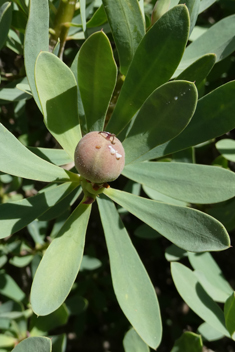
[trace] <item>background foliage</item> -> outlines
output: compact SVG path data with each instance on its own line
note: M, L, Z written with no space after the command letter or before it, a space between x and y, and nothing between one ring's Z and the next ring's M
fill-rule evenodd
M234 311L234 250L230 246L227 230L233 243L235 223L234 208L234 126L235 56L234 27L235 6L233 0L171 1L122 1L102 0L72 1L61 18L66 1L0 0L0 64L1 70L0 115L0 233L2 238L0 246L0 352L19 352L38 349L43 352L82 351L147 351L158 346L160 352L234 351L235 316ZM113 132L122 140L126 153L126 166L121 176L92 205L78 204L82 199L80 180L73 168L74 147L85 132L104 129ZM32 284L38 265L46 250L46 255L37 272L37 280Z

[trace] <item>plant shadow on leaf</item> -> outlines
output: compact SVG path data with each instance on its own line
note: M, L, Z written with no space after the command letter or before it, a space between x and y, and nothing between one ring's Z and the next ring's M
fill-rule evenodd
M200 283L197 283L195 288L197 293L198 297L205 306L212 312L213 312L216 317L226 329L225 324L224 316L223 313L219 307L220 306L215 305L214 301L211 298ZM217 308L219 309L216 309Z
M61 94L51 99L46 102L47 118L47 125L49 130L53 133L62 134L69 130L73 129L80 122L70 118L66 119L64 115L64 107L65 101L67 106L73 106L75 101L77 100L77 90L76 85Z

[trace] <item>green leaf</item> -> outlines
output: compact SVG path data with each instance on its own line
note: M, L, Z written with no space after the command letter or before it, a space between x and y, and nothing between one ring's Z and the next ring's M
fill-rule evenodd
M220 339L224 337L224 334L221 333L217 330L216 330L208 324L209 323L204 322L197 329L200 334L204 340L211 341L215 341Z
M112 32L113 36L117 49L119 57L120 65L120 70L123 75L126 75L129 67L134 55L137 48L145 33L145 29L142 14L137 0L103 0L104 7Z
M216 143L216 147L217 149L221 154L222 156L228 160L235 162L235 141L231 139L222 139Z
M7 336L7 335L0 334L0 347L13 347L17 341L17 339L11 336Z
M194 27L196 23L199 11L200 4L200 0L180 0L179 4L185 4L187 7L189 11L190 19L190 26L189 37Z
M188 256L190 263L194 269L197 277L202 286L213 299L214 300L220 302L225 302L229 296L233 291L231 287L224 277L221 270L213 258L210 253L202 253L198 254L192 253L188 253Z
M35 67L35 78L37 89L43 112L45 125L51 133L65 150L73 161L74 157L74 151L81 137L81 132L79 122L77 103L77 86L75 78L70 69L57 57L54 54L46 52L41 52L37 59Z
M197 60L197 59L206 54L212 53L216 54L216 62L221 61L233 52L235 48L235 40L234 36L235 28L235 15L231 15L221 20L215 24L197 39L190 44L186 49L181 62L174 76L178 76L180 72Z
M107 196L154 229L174 243L183 249L195 252L208 251L216 251L225 249L230 246L230 242L228 234L222 224L213 218L199 211L193 209L167 204L132 195L128 193L109 188L104 191Z
M12 351L13 352L31 352L33 351L38 352L36 351L45 352L51 352L52 350L52 343L50 338L44 337L30 337L26 339L25 339L18 344Z
M108 21L107 18L106 13L104 9L104 5L102 4L97 10L91 18L86 24L87 26L87 28L91 28L98 27L102 25Z
M150 227L145 224L143 224L137 228L134 233L136 236L141 238L148 239L155 239L161 237L161 235L156 231Z
M160 202L167 203L175 205L184 206L188 206L188 203L186 202L181 201L171 197L166 196L166 195L151 188L144 185L142 186L144 191L148 196L148 197L152 199Z
M200 3L200 8L199 13L201 13L208 8L214 3L217 1L215 0L201 0Z
M187 256L189 252L186 251L180 248L173 244L170 245L170 246L166 248L165 255L166 260L170 261L177 261L184 257L188 257Z
M50 331L58 327L65 325L68 321L69 314L68 309L67 309L65 304L62 304L58 309L49 315L45 317L38 317L35 315L33 315L30 321L30 336L36 336L47 335L49 331Z
M59 308L66 298L69 293L78 273L82 259L85 241L86 230L92 206L81 203L70 216L62 227L57 236L52 242L46 251L41 261L34 277L31 292L31 300L32 308L36 315L47 315Z
M123 144L126 156L126 165L134 161L158 145L160 145L178 135L186 126L189 122L195 110L197 101L197 90L194 84L186 81L174 81L165 84L157 89L150 95L142 106Z
M6 103L10 102L24 100L32 98L30 97L32 96L27 93L23 92L17 88L18 84L25 83L25 78L19 80L17 80L10 83L0 90L0 99L6 101Z
M113 285L116 296L120 306L127 318L145 343L154 349L160 344L162 332L160 312L156 294L146 271L133 245L113 203L102 195L97 199L109 254Z
M207 141L211 139L222 135L230 130L234 129L235 125L234 113L235 107L235 102L234 98L235 94L235 81L231 81L221 86L208 94L199 100L195 113L189 124L179 136L168 142L154 149L139 159L139 161L157 158L193 146Z
M234 210L235 202L235 198L232 198L231 200L221 203L217 204L213 207L209 208L207 211L208 214L214 217L220 221L226 228L229 231L233 230L235 226L235 217Z
M118 100L111 118L107 126L107 130L113 133L117 134L126 126L148 97L155 89L169 80L173 74L179 63L183 54L188 37L189 23L189 16L187 7L183 5L179 5L166 13L156 22L146 34L137 49L120 93Z
M0 280L1 284L0 287L0 291L1 295L2 295L19 302L19 301L23 301L25 298L25 294L13 279L12 277L7 274L3 271L1 271L0 274Z
M199 204L204 204L220 202L226 200L235 196L235 174L228 170L215 166L201 165L188 163L172 162L143 162L126 165L122 173L125 176L135 181L145 185L166 195L183 201Z
M56 149L46 148L32 147L28 147L29 150L41 158L49 162L59 166L72 163L73 161L63 149Z
M78 176L74 174L56 166L45 161L34 154L27 149L24 145L20 143L18 139L12 134L0 123L0 147L1 151L0 156L0 171L9 174L24 178L47 182L52 182L60 179L60 181L73 179L78 181Z
M200 317L204 320L210 325L217 330L229 338L229 334L226 328L224 319L223 312L220 307L216 304L206 292L201 285L191 270L185 266L179 263L171 262L171 268L172 276L176 287L179 293L187 305Z
M86 0L79 0L80 4L80 12L82 25L83 31L86 37Z
M171 0L160 0L156 1L156 2L152 12L151 19L151 23L154 24L162 15L168 11L170 6Z
M34 74L35 64L37 57L41 51L49 51L49 35L48 37L49 29L49 11L48 0L30 0L29 7L29 13L28 22L26 28L24 46L24 57L25 67L29 84L34 98L40 110L41 110L41 107L35 83Z
M78 67L77 71L78 77L78 83L83 104L86 116L88 132L94 130L103 131L106 114L113 91L116 83L117 71L116 63L115 63L111 46L107 36L101 31L93 34L87 39L80 49L78 57Z
M196 334L192 332L187 331L183 333L179 339L177 339L171 351L172 352L186 352L184 351L191 352L202 352L203 344L203 342L201 336Z
M12 257L9 261L9 263L17 267L24 267L28 265L32 260L33 259L33 255L26 255L21 257L17 256Z
M49 189L50 190L45 189L43 190L35 196L31 197L18 201L10 203L5 203L0 205L0 219L1 223L0 234L0 238L7 237L23 228L45 212L51 207L52 207L73 191L77 184L68 182L59 186Z
M201 82L205 79L213 67L216 61L216 55L214 54L207 54L201 57L185 69L177 78L177 80L186 80L191 81L196 83L194 84L198 87Z
M233 340L235 340L235 293L233 292L230 297L229 297L225 303L224 309L225 321L226 326Z
M146 343L144 342L133 328L131 328L125 335L123 342L123 344L125 352L148 352L150 351L148 345L144 344Z
M1 32L0 41L0 50L1 50L5 43L7 38L9 29L10 29L12 17L12 9L11 2L5 2L0 8L0 34Z

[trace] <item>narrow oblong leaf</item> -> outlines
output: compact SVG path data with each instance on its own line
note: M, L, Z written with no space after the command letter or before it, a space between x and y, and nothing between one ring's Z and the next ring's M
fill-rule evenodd
M209 325L208 323L204 322L199 326L197 330L203 338L204 339L208 341L215 341L220 339L224 337L224 334L220 333L220 332Z
M0 272L0 280L1 284L0 289L0 294L14 300L15 301L19 302L24 300L26 296L25 295L25 294L18 285L13 279L12 277L4 272Z
M217 1L215 0L201 0L200 2L200 6L199 13L201 13L208 8L214 3Z
M123 344L125 352L149 352L149 348L132 327L125 335L123 342Z
M9 236L18 231L40 216L45 212L52 207L58 202L62 200L74 190L78 185L75 183L66 182L66 183L48 190L45 189L36 195L32 197L26 198L22 200L10 203L4 203L0 205L0 220L1 224L0 231L0 238L4 238Z
M197 101L197 89L193 83L184 81L174 81L165 84L154 91L142 106L126 138L123 143L125 154L126 165L133 162L153 148L164 143L164 142L173 138L183 130L189 122L195 110Z
M215 166L201 165L189 163L171 162L143 162L126 165L122 173L125 176L135 181L145 185L166 195L183 201L199 204L204 204L220 202L231 198L235 196L235 174L228 170Z
M49 162L59 166L72 163L73 161L63 149L46 148L34 147L28 147L29 150L41 158Z
M47 352L51 352L52 350L52 342L50 338L44 337L29 337L20 342L12 351L13 352L30 352L34 351Z
M189 24L189 15L186 5L179 5L164 14L151 28L146 34L137 49L123 85L116 105L111 118L107 126L107 130L113 133L118 134L128 123L139 109L150 94L157 88L168 81L171 77L176 69L180 61L184 51L188 36Z
M180 0L179 4L185 4L187 7L189 11L190 19L190 26L189 37L196 23L199 11L200 5L200 0Z
M135 52L145 33L145 29L142 14L137 0L103 0L104 7L112 32L117 49L119 57L120 65L120 70L123 75L127 75L128 68L133 58Z
M235 81L231 81L221 86L203 97L199 99L195 113L192 119L188 125L183 131L182 133L172 140L161 145L148 152L141 158L137 161L148 160L164 156L204 142L222 135L227 132L235 128L234 109L235 111L235 102L234 98L235 94Z
M233 340L235 340L235 292L233 292L227 300L226 300L224 308L225 323L228 330Z
M31 152L12 134L0 123L0 147L1 151L0 156L0 171L5 173L24 178L47 182L52 182L58 180L70 180L70 178L78 181L78 176L70 172L56 166L40 158Z
M178 246L186 250L195 252L208 251L216 251L226 249L230 246L230 239L223 225L215 219L197 210L163 203L136 196L125 192L110 188L103 191L107 196L130 212Z
M79 51L78 59L77 78L81 96L86 116L88 132L93 130L97 131L101 131L103 130L107 109L115 86L117 74L117 69L110 43L106 35L101 31L93 34L86 40Z
M31 302L33 311L38 315L47 315L59 308L66 298L69 293L79 271L84 249L86 230L92 206L80 203L64 224L56 237L52 242L46 251L40 263L35 275L31 290Z
M168 11L170 6L171 0L160 0L156 1L156 2L152 12L151 19L151 23L154 24L164 13Z
M186 49L181 62L176 72L176 77L182 71L182 66L184 69L190 65L200 57L206 54L212 53L216 54L216 62L221 61L233 52L235 48L235 40L234 36L235 26L235 15L231 15L221 20L215 24L210 28L203 34L189 45Z
M34 98L40 110L41 110L41 107L36 88L34 76L34 71L36 59L40 52L49 50L49 35L48 37L49 29L49 11L48 0L30 0L29 5L29 15L25 33L24 52L24 59L26 72L29 84Z
M81 132L79 122L77 103L77 84L74 76L71 70L57 57L54 54L46 52L41 52L38 57L35 66L35 80L44 118L45 125L51 133L57 140L63 148L73 160L76 146L81 138Z
M0 41L0 51L4 45L7 38L9 29L10 29L12 17L12 9L11 2L4 2L0 8L0 34L1 32Z
M192 271L181 263L171 262L171 269L172 277L179 293L188 306L199 316L210 325L217 330L229 338L229 334L225 326L225 322L223 312L220 307L216 304L206 292L201 285Z
M115 293L120 306L129 321L140 336L148 345L154 349L160 344L162 332L160 312L156 294L146 271L134 247L133 246L126 230L113 203L102 195L97 199L106 240L110 261L112 279Z

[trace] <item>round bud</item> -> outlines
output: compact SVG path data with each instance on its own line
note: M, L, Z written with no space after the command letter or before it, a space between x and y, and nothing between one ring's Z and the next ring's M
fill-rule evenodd
M81 139L76 148L75 153L75 165L80 175L93 183L104 183L108 182L113 181L118 178L122 171L124 167L125 163L125 153L122 144L115 135L108 132L102 132L94 131L87 134Z

